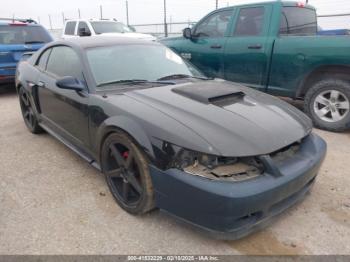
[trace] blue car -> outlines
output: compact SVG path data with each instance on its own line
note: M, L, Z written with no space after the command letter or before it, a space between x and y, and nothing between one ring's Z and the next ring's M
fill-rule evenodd
M34 52L41 48L45 44L53 40L53 39L49 32L42 26L31 20L22 20L0 19L0 84L9 84L14 83L16 68L17 64L21 59L23 54L29 52Z

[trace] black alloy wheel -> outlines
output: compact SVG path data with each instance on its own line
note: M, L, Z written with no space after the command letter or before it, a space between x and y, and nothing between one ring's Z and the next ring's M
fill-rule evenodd
M34 113L33 109L29 96L22 86L19 91L19 99L22 115L25 123L30 132L37 134L43 132L43 130L39 125L36 117Z
M111 134L105 141L102 150L101 160L102 164L102 168L104 173L110 190L113 196L119 205L128 212L134 214L142 214L154 208L153 189L150 175L149 174L148 162L144 155L132 140L124 133L119 132Z

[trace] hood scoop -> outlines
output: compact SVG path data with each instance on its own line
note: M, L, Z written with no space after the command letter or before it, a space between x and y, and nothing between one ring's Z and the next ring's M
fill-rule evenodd
M215 86L213 83L204 83L199 86L187 85L183 85L172 89L172 93L173 92L191 99L205 104L213 104L219 106L223 106L232 104L242 100L245 94L240 88L230 84L230 85Z

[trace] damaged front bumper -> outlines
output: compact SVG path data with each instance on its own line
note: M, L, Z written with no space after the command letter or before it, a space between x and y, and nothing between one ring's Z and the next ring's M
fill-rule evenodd
M300 145L298 152L292 157L273 163L273 167L278 175L269 173L271 168L266 169L262 175L246 181L232 182L213 180L189 174L177 169L170 169L163 171L150 165L150 171L154 187L157 207L187 222L196 226L217 238L224 239L238 239L262 227L275 216L283 211L304 197L313 184L326 153L326 142L315 134L310 134Z

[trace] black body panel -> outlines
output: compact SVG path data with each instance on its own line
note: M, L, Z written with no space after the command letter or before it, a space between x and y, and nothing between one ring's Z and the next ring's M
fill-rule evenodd
M36 117L42 127L79 154L95 167L100 168L100 150L105 138L112 132L125 131L143 151L148 159L158 207L210 231L224 233L236 231L235 236L241 236L257 227L257 224L290 206L294 201L287 199L299 199L307 192L318 171L326 152L326 145L322 139L311 133L312 126L309 118L292 106L278 99L240 85L221 80L202 80L193 78L174 80L175 85L153 84L112 86L109 90L97 91L95 81L89 68L85 49L102 46L131 44L160 45L157 43L121 38L90 37L55 42L47 45L26 61L19 63L17 71L16 88L24 88L29 96ZM168 168L173 159L175 150L196 152L224 158L267 157L271 154L296 143L301 145L298 154L278 165L274 163L274 169L280 172L280 176L266 172L257 178L241 182L214 181L190 174L180 169ZM46 72L36 64L41 54L51 47L64 45L72 48L80 58L84 90L70 90L59 88L56 84L57 77ZM251 214L260 216L248 225L242 220L236 224L236 220ZM273 212L265 209L284 202Z

